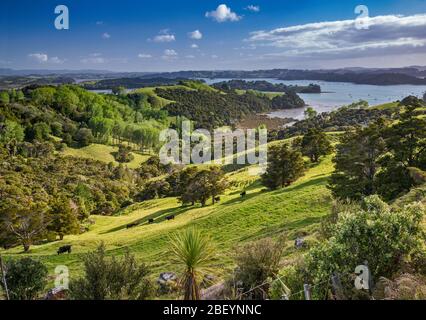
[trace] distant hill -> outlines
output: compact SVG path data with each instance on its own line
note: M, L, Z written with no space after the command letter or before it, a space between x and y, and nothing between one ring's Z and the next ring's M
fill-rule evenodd
M0 76L27 76L31 75L42 76L48 76L59 75L72 77L75 79L95 79L99 80L104 79L130 79L137 78L142 79L151 78L184 79L209 78L242 79L271 78L285 80L317 80L335 82L350 82L360 84L385 85L407 84L416 85L426 85L426 67L422 66L411 66L413 67L391 68L349 68L314 70L303 70L281 69L259 70L248 71L240 70L200 70L169 72L160 72L156 73L148 72L113 72L105 70L26 70L0 69ZM136 85L137 80L132 80Z

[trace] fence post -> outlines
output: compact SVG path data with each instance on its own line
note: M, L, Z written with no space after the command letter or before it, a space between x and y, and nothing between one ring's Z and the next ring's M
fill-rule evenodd
M2 282L3 282L6 295L7 300L10 300L9 293L7 285L6 277L5 272L3 265L3 262L1 254L0 257L0 270L2 274Z
M304 290L305 300L311 300L311 286L308 284L304 284Z
M334 296L336 300L344 300L346 299L344 293L343 294L343 289L341 284L339 275L336 273L332 275L331 279L333 290Z

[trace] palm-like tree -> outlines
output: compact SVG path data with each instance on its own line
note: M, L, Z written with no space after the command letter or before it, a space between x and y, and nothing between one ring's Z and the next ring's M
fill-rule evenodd
M173 261L177 266L181 268L182 273L181 278L181 287L184 292L184 300L200 300L200 288L199 284L203 277L210 269L211 264L214 257L214 251L209 238L205 236L198 230L191 228L175 235L171 240L172 246Z

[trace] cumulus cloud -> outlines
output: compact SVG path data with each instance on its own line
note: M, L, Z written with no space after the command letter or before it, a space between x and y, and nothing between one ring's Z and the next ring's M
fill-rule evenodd
M27 55L30 59L39 63L44 63L59 64L63 64L65 61L65 59L60 59L60 58L56 56L52 57L49 58L48 54L44 53L31 53Z
M162 29L164 30L160 30L158 35L154 37L153 41L156 42L161 43L168 42L172 42L176 40L175 35L170 33L170 30L168 29ZM150 41L151 41L151 39L147 39Z
M270 56L306 56L318 58L323 57L329 57L338 58L339 56L350 57L387 54L404 51L409 53L418 52L426 52L426 14L420 14L411 16L393 15L362 18L363 26L369 25L367 29L358 28L360 19L312 23L275 29L267 31L263 30L252 32L247 40L260 46L268 46L276 48L281 51L268 54Z
M102 38L104 39L108 39L112 37L111 36L109 33L106 32L102 34Z
M175 50L171 49L167 49L165 50L164 50L162 58L165 60L170 60L177 59L178 54Z
M233 21L239 21L242 17L237 15L234 11L233 13L231 9L225 4L221 4L214 10L206 13L205 16L209 18L211 18L218 22Z
M188 35L191 39L198 40L202 39L203 35L202 34L199 30L194 30L196 31L190 32L189 31Z
M48 60L48 55L44 53L32 53L28 55L28 57L36 61L41 63L49 61Z
M50 58L48 61L55 64L62 64L66 61L64 59L60 59L60 58L55 56L55 57Z
M138 54L138 58L145 59L153 58L152 57L152 55L148 54L140 53Z
M196 44L192 44L191 47L193 49L197 49L200 47Z
M245 9L252 12L260 12L260 6L254 5L248 5Z

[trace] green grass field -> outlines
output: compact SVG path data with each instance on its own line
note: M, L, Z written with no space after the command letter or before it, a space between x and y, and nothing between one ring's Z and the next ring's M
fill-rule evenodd
M97 144L92 144L88 146L78 149L66 147L64 151L61 152L62 155L67 156L71 156L91 159L107 163L113 162L114 164L118 165L119 163L115 161L113 153L118 151L118 147L109 146L105 145ZM145 162L150 156L148 155L142 155L138 153L132 152L134 156L134 160L128 163L124 164L130 168L134 169L139 167L141 163Z
M217 258L214 267L218 276L225 270L232 269L234 250L239 246L254 240L266 237L276 237L285 233L288 238L288 246L287 255L291 255L293 251L291 243L300 232L311 234L316 231L321 218L330 211L330 193L326 187L327 179L333 168L331 157L327 157L319 164L309 168L305 175L291 186L281 190L265 192L257 177L248 176L247 168L227 174L234 187L221 197L221 203L204 207L182 207L175 198L158 199L138 204L126 209L121 215L109 217L105 216L92 216L95 222L85 234L71 236L66 236L64 240L33 246L28 254L23 254L21 246L1 253L6 257L22 257L26 255L38 258L48 266L51 273L57 265L69 266L71 278L81 274L81 263L80 256L86 252L95 249L99 243L104 242L110 255L121 256L127 248L140 260L150 264L154 272L151 276L156 277L160 272L176 271L169 258L169 237L180 230L191 227L197 227L210 237L217 249ZM56 250L64 244L70 244L74 247L71 255L57 255ZM138 221L140 225L128 230L125 225ZM165 217L172 214L176 215L175 221L166 221ZM247 197L241 198L239 194L244 187L247 191ZM156 218L155 223L150 225L146 222L151 218Z

